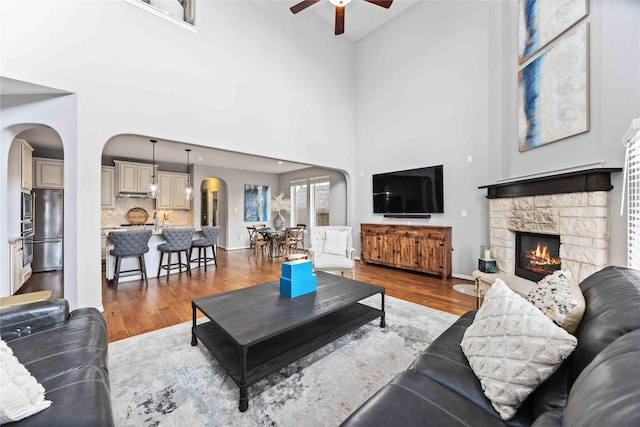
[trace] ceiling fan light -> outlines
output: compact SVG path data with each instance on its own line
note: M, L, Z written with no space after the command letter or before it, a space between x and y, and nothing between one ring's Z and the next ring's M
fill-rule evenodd
M352 0L329 0L333 5L341 7L346 6Z

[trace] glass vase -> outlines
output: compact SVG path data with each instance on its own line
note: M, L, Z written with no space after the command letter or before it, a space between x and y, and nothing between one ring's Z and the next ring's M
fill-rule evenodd
M278 231L283 229L285 224L285 221L280 211L279 211L277 215L274 217L273 222L273 228Z

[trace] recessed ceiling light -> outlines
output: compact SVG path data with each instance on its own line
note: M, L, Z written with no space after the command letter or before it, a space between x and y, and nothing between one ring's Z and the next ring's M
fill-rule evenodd
M203 160L206 158L202 157L197 157L197 160Z
M283 164L283 161L279 161L276 163L280 164Z

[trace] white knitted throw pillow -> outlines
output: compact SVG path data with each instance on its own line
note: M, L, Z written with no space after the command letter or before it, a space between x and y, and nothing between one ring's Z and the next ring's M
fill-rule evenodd
M345 231L327 230L325 233L325 240L324 244L323 253L330 254L346 256L347 243L349 231Z
M18 360L14 355L10 347L2 339L0 342L0 424L20 420L48 408L52 402L44 399L45 390L22 364Z
M467 329L461 342L462 349L467 358L472 369L478 378L485 394L502 419L508 420L514 416L518 408L535 388L551 376L576 347L577 339L555 324L538 309L513 291L502 280L497 279L486 294L484 301L473 322Z

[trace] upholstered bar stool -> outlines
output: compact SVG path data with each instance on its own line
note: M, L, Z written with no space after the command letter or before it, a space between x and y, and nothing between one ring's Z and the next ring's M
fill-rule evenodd
M187 274L191 277L191 272L189 259L194 231L194 228L163 228L163 236L167 242L156 247L160 253L160 258L158 270L158 277L162 269L167 269L167 282L171 269L177 268L181 274L182 267L186 267ZM178 258L177 262L172 263L172 253L177 253ZM167 253L167 263L163 265L162 261L165 253ZM185 263L182 262L182 252L185 252Z
M219 227L215 226L206 226L201 229L204 238L193 240L192 244L191 254L193 254L193 249L197 248L198 251L197 258L190 260L193 262L197 261L199 269L202 260L204 263L205 273L207 270L207 263L214 260L214 264L217 268L216 249ZM211 246L212 253L212 257L207 257L207 248Z
M109 232L108 237L113 244L115 249L110 250L110 254L116 257L113 283L116 290L118 286L119 280L123 273L127 276L137 274L141 274L147 286L148 284L144 254L149 251L148 243L152 234L152 230L142 230L138 231ZM139 269L135 269L120 271L121 263L121 259L130 257L137 257Z

